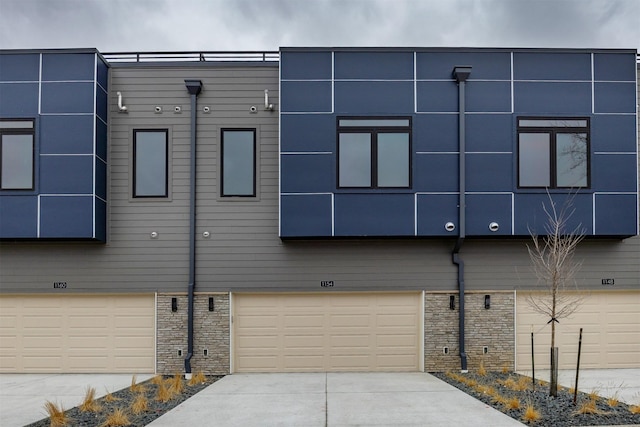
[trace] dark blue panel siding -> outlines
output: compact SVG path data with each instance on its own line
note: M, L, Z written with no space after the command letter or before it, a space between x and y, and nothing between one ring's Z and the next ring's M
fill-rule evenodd
M417 236L457 236L459 231L458 204L459 198L458 194L417 194ZM445 229L445 225L450 221L455 225L456 229L450 232Z
M415 234L415 211L413 194L335 194L335 235L352 237L375 236L381 237L390 236L411 236Z
M0 116L9 118L26 117L35 117L38 113L38 83L0 83Z
M633 53L594 53L594 77L596 81L626 81L635 82L636 78L636 55Z
M600 235L609 235L613 236L620 235L633 235L638 233L637 200L636 195L632 194L628 195L622 194L595 194L595 232Z
M419 152L454 152L458 151L458 116L455 114L422 114L415 116L412 125L413 129L413 138L412 142L414 151Z
M95 239L100 240L98 241L106 242L106 225L107 211L107 207L105 202L95 197L94 203L95 209Z
M93 81L95 77L95 58L96 54L92 53L44 53L42 63L42 81L60 81L83 80Z
M286 82L281 82L281 90L280 95L282 104L281 107L281 112L332 112L332 83L323 81L308 81L304 82L294 81L288 81Z
M413 52L335 52L335 79L372 79L395 80L413 80L414 76Z
M637 159L635 154L596 154L592 156L592 165L591 169L592 175L592 189L595 191L609 191L613 192L617 191L621 192L636 191L637 175Z
M466 110L470 112L511 112L511 86L510 82L469 82L466 88Z
M289 154L281 156L281 192L285 193L298 192L308 193L325 192L331 192L335 190L336 186L336 178L335 159L333 155L319 154Z
M98 158L94 158L95 164L96 176L95 181L95 195L105 200L107 199L107 166L102 160Z
M514 80L591 80L591 55L588 53L544 53L522 52L514 52Z
M458 112L458 86L454 81L448 82L430 82L417 82L417 111L422 112Z
M0 54L0 82L29 81L39 81L40 61L40 54Z
M41 129L40 134L40 154L93 154L93 116L60 116L56 115L46 116L41 116L40 125Z
M42 83L41 96L41 113L94 113L94 84L90 82L55 82L51 83Z
M378 114L382 115L391 113L395 115L413 113L415 109L413 97L414 91L414 87L413 82L395 81L377 81L359 82L351 81L349 82L339 81L335 83L335 112L345 114Z
M281 56L280 66L281 80L291 79L296 80L317 80L321 79L328 80L332 78L332 52L283 52Z
M108 90L108 72L109 68L108 67L101 57L98 57L97 62L97 83L102 86L105 90Z
M504 236L512 234L511 226L512 222L512 198L511 194L467 194L466 199L466 234L472 236ZM493 222L497 223L499 227L497 231L494 232L490 230L489 225Z
M466 116L466 150L469 152L511 152L513 149L513 116L505 114L474 114ZM457 116L454 116L456 130L455 134L457 139Z
M108 98L107 94L100 86L96 84L96 104L95 109L97 116L101 118L105 123L107 120L108 102Z
M336 118L332 115L321 114L309 115L288 115L281 118L281 151L284 152L333 152L336 147Z
M281 237L328 237L332 235L332 196L329 194L310 194L306 195L281 195Z
M513 175L513 158L511 154L466 154L466 187L467 191L512 191L514 184L511 178Z
M596 115L591 118L590 124L591 128L591 138L590 142L592 152L635 152L637 148L637 139L633 132L629 131L635 127L636 116L632 115Z
M458 191L458 154L416 154L414 158L413 173L414 177L413 186L413 190L417 192L447 192Z
M55 156L40 156L40 189L42 194L93 194L93 156L71 156L57 155Z
M635 83L622 82L608 83L596 82L594 85L594 108L596 113L635 113L636 109L636 100Z
M38 205L37 196L15 196L1 195L0 200L0 238L4 238L8 239L15 238L33 238L37 237L37 225Z
M42 196L40 202L41 206L40 221L40 237L45 238L93 238L93 210L94 196Z
M544 193L530 194L515 194L514 208L515 216L514 234L521 236L526 236L530 235L529 229L539 235L545 234L545 226L549 220L547 215L544 211L545 205L550 211L550 203L549 196ZM576 229L583 230L586 235L593 235L593 207L592 194L550 194L556 204L558 212L564 207L568 207L576 210L567 220L565 232L570 232Z
M539 114L590 114L592 109L591 82L514 82L514 108L516 113Z
M99 119L95 117L96 133L96 155L107 162L107 125Z
M470 79L476 79L509 80L511 77L511 61L509 52L420 52L416 54L416 73L417 79L453 79L452 73L455 66L463 66L470 65L473 67Z

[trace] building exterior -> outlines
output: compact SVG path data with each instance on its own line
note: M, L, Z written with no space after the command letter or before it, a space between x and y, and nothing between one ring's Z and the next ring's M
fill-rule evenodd
M583 262L577 280L585 302L576 314L558 325L561 367L574 364L579 327L584 329L582 367L640 367L640 248L638 204L638 54L632 50L362 48L281 48L279 52L126 54L102 54L95 50L0 51L0 372L179 372L430 371L463 368L530 369L530 334L533 329L540 366L546 362L549 343L548 319L530 312L525 296L538 289L526 248L532 231L543 235L549 200L574 209L568 224L586 235L575 256Z

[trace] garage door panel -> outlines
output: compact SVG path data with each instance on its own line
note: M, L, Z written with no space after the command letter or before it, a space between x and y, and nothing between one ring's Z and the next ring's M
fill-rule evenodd
M580 328L583 328L581 366L585 368L640 368L640 292L632 291L620 291L618 292L594 292L586 297L579 308L571 317L562 319L556 327L556 345L560 350L560 368L575 368ZM550 326L546 325L548 318L533 312L526 302L526 294L518 294L517 303L517 338L516 361L518 368L524 370L531 368L530 333L532 324L535 334L536 368L544 369L549 367Z
M341 294L268 294L256 295L242 294L234 295L234 370L240 372L304 372L333 371L418 370L419 328L420 295L416 293L406 294L347 293ZM266 324L273 324L272 329L248 328L247 324ZM265 359L255 356L264 354L267 345L271 358ZM401 357L399 362L387 362L397 355ZM386 356L378 362L376 357L378 353ZM265 339L264 334L269 334L271 338Z
M9 327L3 328L0 337L0 372L154 372L155 354L155 299L153 295L111 295L105 296L57 295L19 296L0 296L0 307L10 307ZM117 353L125 355L116 361Z

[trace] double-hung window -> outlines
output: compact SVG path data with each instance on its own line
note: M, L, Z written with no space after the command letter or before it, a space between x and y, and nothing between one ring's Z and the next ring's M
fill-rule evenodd
M34 186L34 121L30 119L28 120L0 120L0 189L5 190L32 190Z
M409 188L411 184L411 118L338 118L338 187L345 188Z
M256 129L222 129L221 140L221 196L226 197L256 197Z
M589 123L588 118L519 118L517 126L518 134L518 187L523 188L577 188L590 186Z
M139 130L134 130L133 147L134 168L133 169L133 197L139 198L148 197L168 197L168 129L141 129Z

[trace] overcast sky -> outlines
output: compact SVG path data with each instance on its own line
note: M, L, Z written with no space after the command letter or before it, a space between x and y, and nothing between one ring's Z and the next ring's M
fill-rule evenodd
M127 51L208 50L276 50L282 46L377 46L520 47L549 47L640 48L640 0L0 0L0 49L94 47L103 52Z

